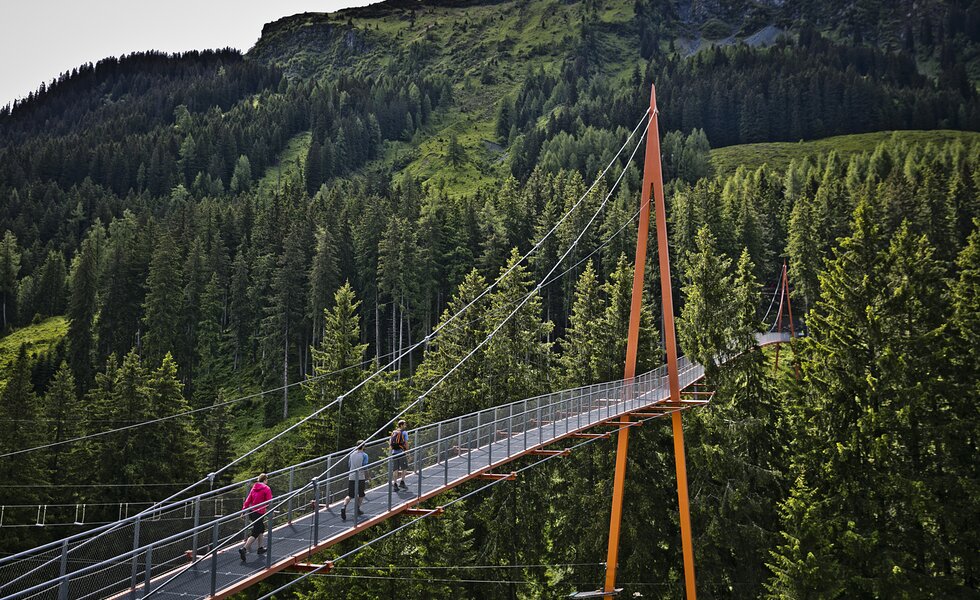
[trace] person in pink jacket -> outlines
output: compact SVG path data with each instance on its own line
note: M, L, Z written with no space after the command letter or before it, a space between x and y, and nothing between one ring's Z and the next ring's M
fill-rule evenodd
M265 529L264 517L268 509L269 504L272 498L272 491L267 484L268 476L263 472L251 489L242 506L243 510L250 509L248 515L252 523L251 531L243 546L238 550L243 563L254 541L258 543L257 553L261 555L266 552L266 548L262 546L262 540Z

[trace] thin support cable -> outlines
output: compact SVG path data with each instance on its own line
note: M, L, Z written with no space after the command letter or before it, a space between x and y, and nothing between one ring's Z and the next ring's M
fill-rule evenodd
M781 270L780 274L777 278L776 287L775 285L772 297L769 307L766 312L765 316L762 319L763 324L768 317L772 308L774 304L775 298L780 286L779 285L781 277Z
M374 441L377 436L419 404L437 387L492 339L502 328L512 318L540 291L544 284L578 244L602 211L608 201L619 185L633 160L641 144L649 129L649 122L641 135L626 165L618 178L588 222L561 256L557 259L548 272L538 283L518 304L487 336L416 399L367 438L367 442Z

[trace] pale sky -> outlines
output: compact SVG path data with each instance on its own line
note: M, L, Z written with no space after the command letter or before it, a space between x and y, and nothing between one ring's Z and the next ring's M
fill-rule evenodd
M254 45L264 24L286 16L304 12L332 12L347 7L365 5L377 0L4 0L0 0L0 107L35 90L43 82L49 82L61 73L87 62L94 63L102 58L145 50L178 51L230 47L246 51Z

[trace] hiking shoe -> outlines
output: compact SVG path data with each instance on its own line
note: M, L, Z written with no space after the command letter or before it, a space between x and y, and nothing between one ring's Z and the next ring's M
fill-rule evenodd
M397 484L396 483L392 483L391 486L391 491L394 492L398 492L399 490L399 488Z
M401 481L400 484L401 489L408 491L408 488L404 481Z
M346 521L347 516L346 515L346 507L342 507L340 511L340 514L343 521Z
M256 552L260 555L264 554L267 552L267 548L263 547L259 547Z
M363 510L358 509L356 512L356 513L358 516L362 516L365 514Z
M246 550L243 548L239 548L238 550L241 560L242 564L246 562Z

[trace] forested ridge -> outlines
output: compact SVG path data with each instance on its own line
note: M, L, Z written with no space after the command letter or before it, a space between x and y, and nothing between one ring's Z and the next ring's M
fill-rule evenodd
M472 302L464 317L316 419L220 476L225 483L350 446L418 396L479 344L530 293L532 299L409 417L421 424L544 392L619 378L624 358L641 170L613 156L643 114L652 82L658 91L679 341L683 352L706 365L713 404L685 414L699 593L705 598L976 597L980 594L977 382L980 246L980 145L970 137L917 145L894 137L858 152L803 155L788 163L716 175L709 148L750 142L791 141L890 129L980 129L980 101L975 86L978 9L970 2L924 2L916 27L903 26L886 3L850 2L838 14L801 3L675 2L656 0L558 3L531 0L466 6L391 2L332 15L299 15L268 26L255 48L170 54L145 52L82 66L0 112L0 325L5 336L44 329L55 341L40 354L23 348L0 373L0 474L8 507L6 526L44 504L106 505L158 501L347 391ZM296 589L306 597L559 597L597 585L603 571L614 448L601 442L489 492L359 553L346 565L378 579L319 578ZM680 545L669 431L657 424L638 429L631 448L619 579L628 592L671 599L681 593ZM753 346L785 258L798 322L807 333L773 371L771 354ZM662 363L656 256L649 258L639 373ZM78 530L66 522L57 528L2 527L0 550L10 553ZM622 174L622 182L587 233L546 284L532 294ZM583 195L586 200L527 263L516 263ZM765 44L740 42L767 24L783 32ZM108 436L99 432L186 413ZM67 334L52 330L50 317L67 317ZM611 172L589 193L589 185L611 160ZM513 266L491 294L479 292ZM740 357L716 365L719 353Z

